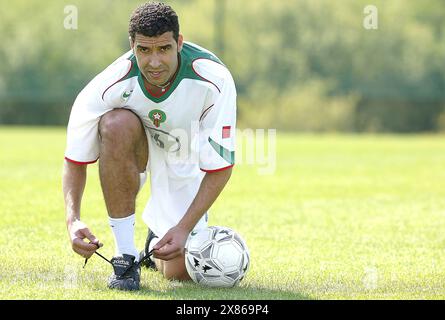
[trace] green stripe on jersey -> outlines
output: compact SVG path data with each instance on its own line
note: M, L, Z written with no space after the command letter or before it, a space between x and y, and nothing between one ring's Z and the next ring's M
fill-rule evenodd
M209 137L208 141L217 153L226 161L232 165L234 164L235 160L235 153L234 151L230 151L217 143Z
M129 60L133 63L132 64L130 71L128 73L121 81L123 81L133 77L138 76L139 72L139 68L138 67L136 58L134 54L130 54L132 55L127 59Z

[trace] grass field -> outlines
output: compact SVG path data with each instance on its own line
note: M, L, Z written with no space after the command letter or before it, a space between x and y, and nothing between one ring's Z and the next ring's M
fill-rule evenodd
M64 207L61 189L61 174L66 132L63 128L17 128L0 127L0 295L1 299L296 299L445 299L445 137L440 135L398 136L307 135L277 134L277 169L274 175L258 175L258 165L237 165L229 185L213 207L209 221L211 225L224 225L234 228L247 240L251 254L251 269L239 287L231 289L206 289L191 283L169 282L155 272L142 270L142 291L135 293L111 291L106 288L106 281L112 268L97 256L93 257L84 270L82 259L71 251L64 221ZM82 208L82 218L105 245L100 251L107 257L112 257L114 244L99 186L97 165L91 165ZM147 185L138 198L136 240L141 249L147 232L140 215L150 190Z

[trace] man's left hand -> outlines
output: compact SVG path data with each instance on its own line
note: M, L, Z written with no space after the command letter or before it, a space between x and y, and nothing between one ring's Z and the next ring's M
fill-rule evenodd
M185 245L189 234L189 231L178 226L175 226L169 230L159 242L153 247L153 251L154 257L166 261L171 260L183 254Z

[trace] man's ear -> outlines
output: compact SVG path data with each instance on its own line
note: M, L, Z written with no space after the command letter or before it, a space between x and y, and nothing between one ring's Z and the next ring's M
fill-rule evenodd
M180 34L178 36L178 51L179 53L182 49L183 45L183 36L184 35Z

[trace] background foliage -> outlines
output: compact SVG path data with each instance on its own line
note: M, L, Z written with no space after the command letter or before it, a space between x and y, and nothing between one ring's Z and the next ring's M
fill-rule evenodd
M395 0L374 0L373 4L379 9L378 30L366 30L363 26L364 8L370 2L359 0L294 0L290 1L182 0L168 1L179 14L182 32L187 40L200 44L219 55L231 70L237 84L239 108L239 126L244 127L267 127L298 131L399 132L437 131L445 128L445 7L442 0L411 1ZM0 11L0 35L2 39L0 50L0 124L66 124L71 106L78 92L98 73L129 48L127 30L129 15L141 1L33 0L18 0L11 2L0 0L2 7L7 9ZM78 30L66 30L63 23L66 16L63 8L68 5L75 5L78 9Z

